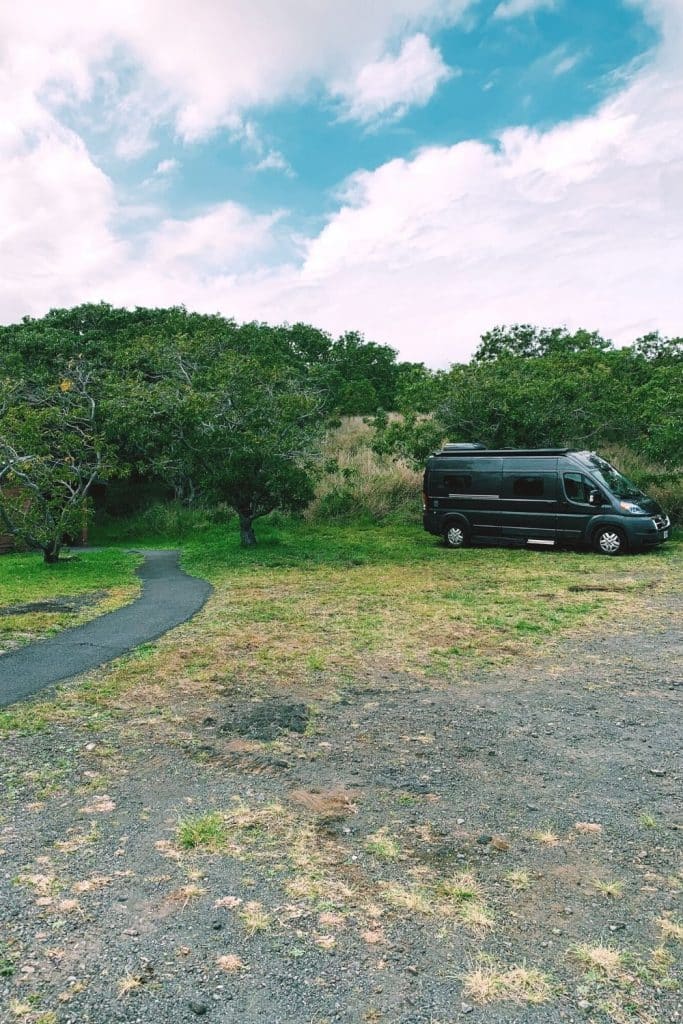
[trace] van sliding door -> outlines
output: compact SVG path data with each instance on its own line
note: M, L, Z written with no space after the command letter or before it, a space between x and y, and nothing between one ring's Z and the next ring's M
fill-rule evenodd
M505 460L501 501L502 537L522 541L535 540L553 544L557 538L557 460L552 458L519 457Z

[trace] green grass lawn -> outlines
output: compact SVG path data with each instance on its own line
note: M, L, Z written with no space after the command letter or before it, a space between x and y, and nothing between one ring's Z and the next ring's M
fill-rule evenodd
M159 535L136 538L139 546L180 547L185 570L210 579L216 589L204 610L190 624L116 662L99 681L96 673L80 688L67 687L58 701L76 715L80 699L111 708L120 694L166 715L180 692L215 692L217 686L238 685L256 694L296 689L314 699L329 696L350 684L369 685L374 678L405 673L443 685L464 680L476 667L499 664L553 645L578 628L609 629L643 612L652 595L674 591L680 578L683 545L678 541L647 555L611 559L588 553L476 547L450 552L416 525L320 525L277 519L259 523L259 546L242 550L234 523L187 531L184 536ZM114 548L46 570L37 556L9 556L0 562L0 596L3 603L102 588L114 594L131 593L134 556ZM110 544L117 540L110 525L95 541Z
M10 554L0 557L0 609L46 601L57 598L77 598L87 595L94 596L94 600L73 613L41 611L0 616L0 650L50 634L65 627L81 622L126 603L137 595L140 585L133 572L141 557L119 549L77 553L52 566L45 565L40 555L35 553Z

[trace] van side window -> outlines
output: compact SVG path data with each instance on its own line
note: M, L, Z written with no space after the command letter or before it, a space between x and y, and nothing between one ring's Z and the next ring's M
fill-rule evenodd
M444 488L447 492L460 494L471 490L472 480L472 475L446 475L443 479L443 484Z
M542 497L544 492L544 480L542 476L522 476L513 478L513 497L526 498Z
M591 490L595 489L588 479L581 474L573 473L564 473L564 483L565 493L569 501L585 504L589 504L589 495Z

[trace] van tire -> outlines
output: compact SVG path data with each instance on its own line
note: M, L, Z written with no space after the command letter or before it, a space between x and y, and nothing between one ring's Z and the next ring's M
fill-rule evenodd
M467 526L464 521L455 520L448 523L444 530L443 537L445 546L452 549L456 549L464 547L468 542L469 536Z
M595 530L592 540L592 546L594 551L599 554L613 557L626 553L627 549L627 544L625 535L619 528L608 525L599 527Z

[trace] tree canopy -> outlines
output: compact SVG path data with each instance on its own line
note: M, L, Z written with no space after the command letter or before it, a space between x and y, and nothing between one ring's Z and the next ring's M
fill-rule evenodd
M179 500L190 502L199 497L228 503L238 513L243 543L254 543L254 519L272 510L299 511L311 500L316 474L322 469L321 442L326 425L340 415L375 415L377 450L419 462L444 439L478 441L495 447L624 445L675 472L683 461L683 342L651 333L620 349L596 332L520 325L498 326L484 334L471 362L434 372L421 363L397 362L396 351L349 331L338 338L304 323L274 326L258 322L240 324L223 316L192 313L182 308L124 310L103 303L53 310L43 317L0 328L0 519L20 539L56 557L61 540L86 513L93 480L121 475L133 489L139 481L157 481Z

